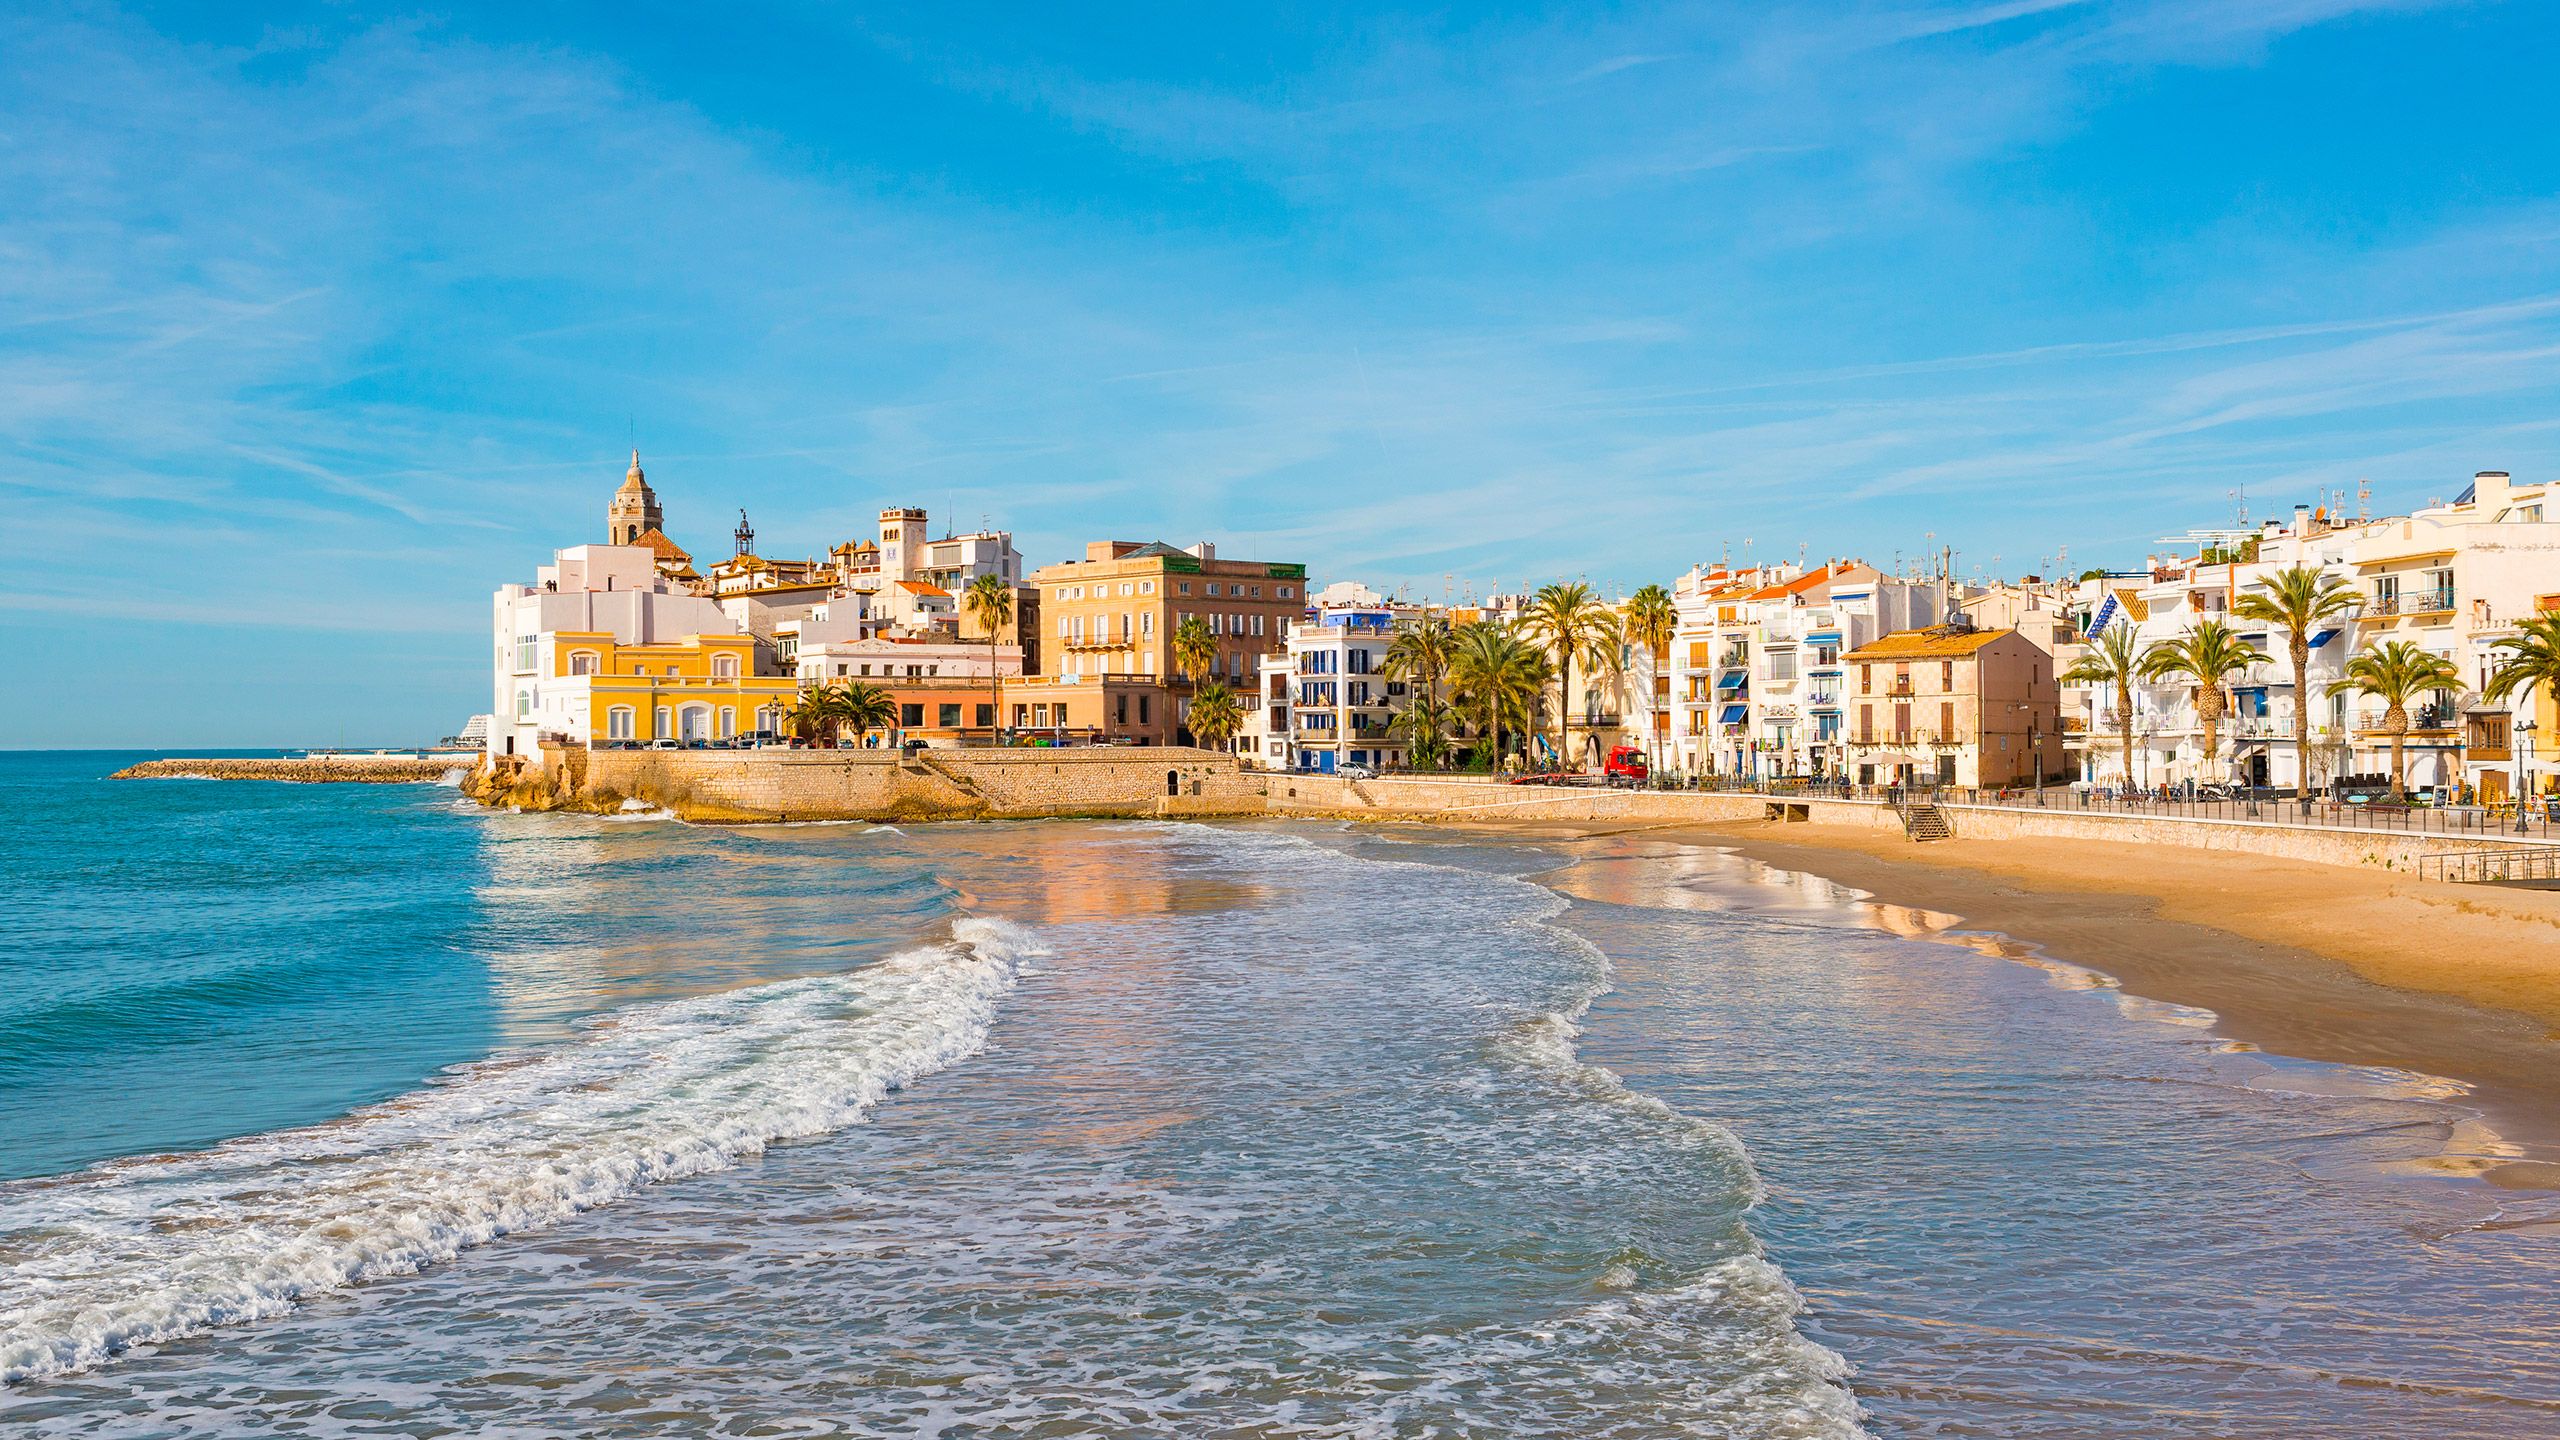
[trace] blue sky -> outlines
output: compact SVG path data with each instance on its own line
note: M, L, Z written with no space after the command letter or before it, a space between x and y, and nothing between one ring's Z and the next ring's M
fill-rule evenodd
M402 10L365 5L12 8L0 25L0 592L16 745L252 744L432 739L486 703L486 595L563 544L593 539L635 436L681 542L716 556L743 505L769 554L813 554L895 502L1009 527L1035 564L1103 535L1192 541L1426 594L1579 575L1621 589L1726 553L1912 555L1935 540L2002 572L2139 559L2155 537L2227 518L2237 488L2259 515L2367 477L2384 509L2450 495L2480 467L2544 476L2560 461L2560 136L2546 97L2560 14L2532 4L2018 2L1819 6L919 6L901 10L615 4Z

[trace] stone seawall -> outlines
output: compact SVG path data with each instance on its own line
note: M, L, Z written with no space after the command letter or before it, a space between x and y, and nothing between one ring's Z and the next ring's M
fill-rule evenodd
M141 762L114 773L112 779L179 778L276 780L303 783L432 783L471 767L473 756L322 756L318 757L210 758L170 758Z
M1096 747L1087 749L929 750L910 755L884 750L636 751L552 751L543 767L476 772L465 788L483 802L533 809L614 810L634 800L703 823L742 823L803 820L899 821L1068 817L1233 816L1263 813L1262 785L1229 756L1188 748Z
M1652 825L1728 823L1742 821L1809 822L1900 829L1900 820L1888 804L1878 801L1695 792L1614 791L1600 788L1516 786L1485 780L1393 778L1353 782L1336 777L1269 775L1267 803L1273 813L1434 822L1548 822ZM2179 846L2414 873L2421 855L2512 848L2527 842L2339 827L2304 827L2256 821L2132 815L2076 810L1950 805L1941 807L1958 837L1988 839L2052 838Z

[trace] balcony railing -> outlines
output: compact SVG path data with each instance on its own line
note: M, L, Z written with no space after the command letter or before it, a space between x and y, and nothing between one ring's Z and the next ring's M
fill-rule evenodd
M2456 733L2459 728L2457 718L2451 712L2433 707L2426 707L2408 712L2409 732L2412 736L2423 734L2431 738ZM2360 735L2379 736L2387 734L2387 712L2366 711L2356 716L2355 729Z

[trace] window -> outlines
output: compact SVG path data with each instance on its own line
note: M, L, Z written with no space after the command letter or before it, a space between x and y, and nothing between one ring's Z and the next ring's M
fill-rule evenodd
M1143 694L1138 697L1138 723L1142 726L1150 724L1150 697Z
M1119 587L1119 594L1124 598L1132 595L1134 586L1128 582L1122 582Z
M1139 595L1153 595L1155 591L1155 583L1151 580L1139 581L1138 590Z
M1210 596L1219 596L1222 592L1220 584L1216 582L1208 582L1206 586L1206 594Z
M900 707L900 726L907 728L920 728L923 724L923 705L919 703L902 703Z
M1260 585L1250 587L1250 596L1257 599L1261 598L1262 590Z
M995 724L995 708L993 704L981 702L975 705L976 717L975 723L980 726L991 727Z
M738 662L734 655L722 654L714 657L712 661L712 674L715 679L734 680L738 672Z
M671 710L667 707L662 706L655 709L653 735L657 738L673 738L671 719Z
M1140 632L1143 636L1152 637L1154 631L1152 610L1139 614Z
M1258 638L1265 636L1265 616L1258 613L1252 617L1252 634Z
M725 739L733 738L736 733L736 720L737 712L734 708L724 706L718 710L718 738Z
M1955 666L1952 660L1942 661L1941 685L1942 691L1953 691L1955 683L1954 676Z
M527 635L517 638L514 670L519 673L528 673L534 670L537 644L535 636Z
M618 706L610 709L608 713L607 739L626 742L634 738L636 714L633 708L628 706Z
M596 673L598 657L596 653L591 651L576 651L569 656L569 675L580 676L592 675Z
M1861 695L1872 693L1873 665L1862 664L1859 668L1860 686Z
M1293 598L1292 587L1282 586L1277 588L1277 598L1284 600Z
M1187 596L1192 593L1192 587L1189 581L1177 582L1177 593L1181 595Z
M957 728L961 725L962 705L957 702L938 703L937 710L937 725L943 728Z
M1943 741L1952 741L1956 739L1955 707L1951 701L1941 702L1940 712L1939 739Z
M1125 692L1114 697L1115 702L1114 715L1114 723L1124 726L1128 723L1129 713L1129 697Z
M531 689L520 689L517 693L516 718L520 721L528 719L532 715L533 705L533 697Z

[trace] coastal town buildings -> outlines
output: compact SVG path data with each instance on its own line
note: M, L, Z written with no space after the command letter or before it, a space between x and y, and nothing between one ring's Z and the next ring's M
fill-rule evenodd
M1589 771L1620 744L1647 754L1658 776L2021 784L2059 774L2091 785L2375 788L2389 779L2396 738L2402 777L2426 798L2490 801L2560 789L2560 695L2485 693L2521 620L2560 612L2560 514L2553 487L2483 470L2453 500L2382 518L2346 517L2339 502L2190 534L2136 567L2056 578L1954 580L1951 554L1894 575L1852 559L1694 567L1672 584L1674 635L1665 648L1623 640L1614 657L1577 659L1569 695L1548 694L1531 761ZM803 686L857 680L890 690L899 720L879 741L1185 744L1194 685L1219 681L1240 694L1246 720L1233 748L1259 766L1305 773L1405 765L1411 752L1394 722L1412 696L1382 671L1397 628L1435 614L1456 625L1517 622L1530 596L1498 593L1444 608L1408 603L1348 581L1311 595L1303 565L1221 559L1212 546L1104 540L1029 575L1008 531L934 535L925 509L883 506L876 529L804 560L763 555L742 512L728 557L704 568L666 533L667 513L635 454L604 515L607 543L562 549L534 581L497 592L489 753L536 755L545 743L704 743L776 729ZM2111 688L2054 678L2112 634L2143 654L2218 620L2268 657L2208 687L2168 674L2139 680L2125 706ZM2296 692L2282 630L2245 620L2242 601L2291 566L2308 566L2348 587L2355 602L2308 637L2308 681ZM2397 639L2447 660L2457 681L2414 700L2397 736L2380 699L2339 685L2355 655ZM992 575L1013 591L1012 614L990 638L960 601L971 583ZM1880 701L1858 666L1918 666ZM1193 620L1210 640L1188 675L1175 638ZM1550 755L1560 702L1571 754ZM2291 731L2299 709L2311 739L2298 755Z
M2126 628L2144 652L2206 620L2224 620L2270 660L2232 676L2217 720L2218 754L2206 755L2197 686L2173 679L2136 686L2134 713L2121 717L2105 687L2071 687L2065 697L2081 777L2105 785L2237 784L2282 788L2388 784L2392 736L2379 698L2333 691L2355 654L2381 643L2401 639L2450 662L2464 683L2426 696L2409 708L2409 728L2401 737L2404 781L2422 793L2499 801L2524 792L2518 736L2531 717L2517 709L2522 697L2491 702L2484 693L2517 620L2560 603L2560 533L2543 486L2517 486L2502 472L2482 472L2454 502L2384 519L2347 520L2308 505L2249 529L2218 532L2192 556L2149 556L2142 571L2092 577L2073 599L2085 635ZM2356 604L2312 635L2305 697L2295 697L2285 632L2234 618L2234 606L2281 569L2309 565L2352 590ZM2294 754L2294 708L2308 711L2309 753ZM2122 757L2123 726L2134 729L2134 774L2126 777Z
M1838 778L1847 757L1844 653L1889 632L1935 624L1947 617L1956 598L1943 582L1888 577L1862 561L1836 560L1807 571L1787 563L1736 571L1698 567L1672 587L1677 616L1669 687L1674 703L1670 762L1678 773L1754 777Z

